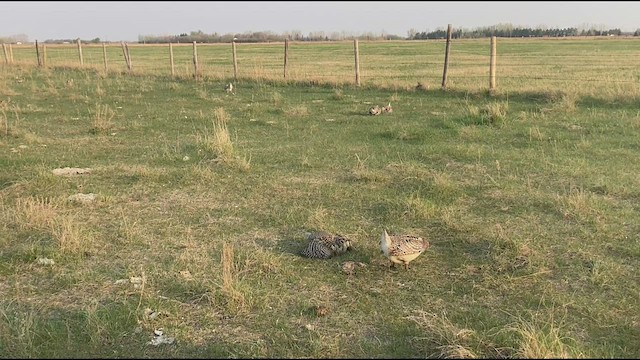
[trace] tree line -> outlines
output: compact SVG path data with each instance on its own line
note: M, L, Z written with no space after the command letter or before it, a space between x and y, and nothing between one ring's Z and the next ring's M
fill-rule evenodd
M583 36L615 36L626 35L618 28L605 30L593 28L583 29L579 29L575 27L565 28L538 28L516 27L507 25L495 26L478 28L470 30L466 29L454 29L451 34L452 38L482 38L494 36L501 37L560 37ZM424 31L420 32L413 30L408 31L408 39L414 40L435 39L442 39L447 37L447 31L443 29L439 29L434 31ZM631 35L636 36L640 36L640 28Z
M176 35L142 35L138 36L138 43L190 43L194 42L201 43L227 43L233 41L240 43L249 43L270 42L283 41L287 39L295 41L335 41L356 39L365 40L399 40L404 38L399 36L382 33L376 33L370 32L356 35L348 32L336 32L326 33L322 31L311 32L306 35L299 31L292 31L278 34L270 31L261 31L253 32L220 34L216 33L208 34L200 30Z
M433 31L418 31L414 29L409 30L406 37L390 34L384 32L378 33L368 32L364 33L340 32L329 32L317 31L306 34L296 30L279 33L264 31L220 34L216 32L208 34L200 30L171 35L138 35L138 43L194 43L228 43L233 41L241 43L279 42L287 39L295 41L320 41L363 40L411 40L444 39L447 35L446 29L439 28ZM499 24L493 26L473 28L475 29L454 28L452 32L452 38L456 39L467 38L482 38L494 36L501 37L561 37L584 36L616 36L625 35L640 36L640 28L632 33L624 33L618 28L604 30L602 27L591 26L580 28L575 27L563 28L535 28L516 26L509 24ZM77 39L48 39L42 42L48 44L74 43L80 41L87 44L105 42L98 38L85 40ZM6 37L0 37L0 43L28 43L28 37L23 34Z
M384 33L366 33L356 34L345 32L338 32L326 33L321 31L311 32L306 35L299 31L292 31L279 34L268 31L252 32L247 32L239 34L207 34L201 31L194 31L187 33L160 36L154 35L141 35L137 38L139 43L190 43L194 42L201 43L227 43L233 41L240 43L250 43L283 41L287 39L295 41L320 41L363 40L410 40L443 39L448 35L446 29L438 29L434 31L417 31L412 29L407 32L406 37ZM494 36L501 37L552 37L630 35L640 36L640 29L628 34L622 32L620 28L610 29L598 29L594 27L581 29L575 27L565 28L550 28L546 29L540 28L514 27L508 24L472 29L453 29L452 38L482 38Z

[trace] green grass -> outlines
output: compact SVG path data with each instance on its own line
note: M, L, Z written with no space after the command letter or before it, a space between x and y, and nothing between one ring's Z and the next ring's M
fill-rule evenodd
M499 92L490 96L485 90L421 90L370 86L316 85L240 79L234 95L223 91L226 79L185 79L80 69L41 69L17 65L0 67L0 332L0 356L5 357L460 357L637 357L640 353L638 202L636 163L639 121L636 92L621 102L608 93L586 94L575 88ZM427 237L432 245L408 270L387 268L378 241L383 227L394 233L411 233ZM342 233L353 239L355 250L335 260L309 260L296 255L304 243L303 232L316 229ZM91 168L90 174L56 177L51 170L65 167ZM391 102L395 112L374 117L366 114L371 105ZM156 347L148 344L156 328L177 341ZM350 276L342 273L340 264L348 259L366 264ZM77 193L95 193L96 200L88 204L66 199ZM54 259L54 265L38 264L39 257ZM317 316L316 307L326 307L327 315Z
M518 94L531 97L546 96L562 90L560 96L577 96L586 100L601 99L621 103L631 103L640 95L639 80L640 55L635 38L613 37L573 38L565 38L497 39L496 80L496 91L502 94ZM355 84L354 46L352 41L332 42L289 42L287 77L284 79L284 43L236 44L237 72L238 79L310 84L348 85ZM414 89L418 86L434 89L441 87L446 43L442 40L420 41L359 41L360 80L363 87L384 88L395 91ZM483 91L489 88L490 39L456 39L451 42L446 88L456 91ZM197 44L199 72L205 80L217 81L234 78L232 44ZM169 44L129 44L133 74L167 76L171 74ZM77 44L47 45L46 67L80 68ZM177 79L192 79L194 75L193 44L173 44L174 72ZM107 73L128 73L121 44L110 44L106 46L107 60ZM90 68L105 72L103 45L87 45L82 46L84 68ZM26 45L11 45L15 64L36 65L35 46Z

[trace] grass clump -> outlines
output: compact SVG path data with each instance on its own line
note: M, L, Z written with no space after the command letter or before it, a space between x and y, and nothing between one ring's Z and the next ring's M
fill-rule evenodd
M212 130L211 134L205 134L204 140L203 140L206 151L214 156L214 161L232 166L245 171L249 169L250 165L249 161L236 155L227 123L231 118L222 106L215 109L212 124Z
M91 128L90 132L94 134L102 134L106 133L111 130L114 126L113 118L115 117L115 111L111 109L108 104L97 104L95 108L95 112L93 114L92 128Z
M574 339L564 334L564 330L562 324L556 324L554 320L548 321L539 320L540 316L535 316L532 320L528 321L521 318L514 324L506 328L517 337L518 341L514 354L515 358L544 359L572 359L589 357L582 352Z
M290 117L304 117L309 115L309 109L304 105L297 105L289 108L285 110L285 115L289 116Z

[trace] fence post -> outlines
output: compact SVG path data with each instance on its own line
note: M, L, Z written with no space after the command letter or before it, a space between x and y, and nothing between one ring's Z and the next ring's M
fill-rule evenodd
M128 69L130 73L132 70L132 60L130 55L129 46L128 48L128 43L125 43L126 53L127 53Z
M14 59L13 54L12 44L9 44L8 48L9 50L9 61L12 65L14 63Z
M107 58L106 45L107 44L103 43L103 54L104 70L106 74L108 71L108 65Z
M123 55L127 68L129 68L129 62L127 56L126 48L125 47L125 43L123 42L121 42L122 52L123 50Z
M77 46L79 58L80 64L81 66L84 65L82 50L81 41L78 37L77 42Z
M127 67L129 72L131 72L132 68L132 66L128 46L125 42L121 42L123 53Z
M42 47L42 66L45 67L47 66L47 49L46 44L43 44Z
M287 38L285 38L284 47L284 78L288 77L287 76L288 68L288 51L289 43Z
M452 25L448 23L447 34L446 46L445 55L444 68L443 73L442 84L441 86L442 90L446 90L447 74L449 61L450 45L451 41Z
M36 39L35 41L36 55L37 59L37 63L38 67L41 67L41 59L39 49L38 42Z
M232 42L233 61L234 73L234 80L237 81L237 65L236 48L236 44L234 39Z
M196 81L198 80L199 76L199 71L197 53L197 48L196 41L193 41L193 55L194 73L194 77Z
M2 44L2 45L5 61L6 64L9 64L9 60L7 47L5 43Z
M361 85L360 80L360 72L359 59L359 55L358 40L354 38L354 44L355 64L355 78L356 86L360 86Z
M171 70L171 75L173 79L175 76L174 62L173 49L172 43L169 43L170 60Z
M492 93L495 90L496 86L496 52L497 54L496 47L496 36L492 36L491 39L490 65L490 80L489 89Z

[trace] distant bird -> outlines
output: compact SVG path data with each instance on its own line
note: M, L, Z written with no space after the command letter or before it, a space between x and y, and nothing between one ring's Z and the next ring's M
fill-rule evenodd
M415 259L427 249L429 248L430 244L428 241L419 236L407 235L398 235L390 236L384 229L381 239L381 249L384 254L391 262L391 266L394 267L396 263L404 265L406 271L409 269L409 262Z
M381 114L382 110L381 109L378 105L374 105L376 106L370 108L369 110L369 114L372 115L377 115Z
M389 101L389 104L388 105L383 107L382 110L382 112L387 113L392 113L393 110L391 105Z
M231 92L232 94L234 87L232 83L228 83L227 85L226 83L224 90L227 92Z
M423 84L420 82L418 82L415 89L418 90L428 90L428 85Z
M328 259L335 256L343 254L352 249L352 244L351 240L341 235L335 235L322 231L305 234L308 242L307 246L301 251L301 255L309 258Z

